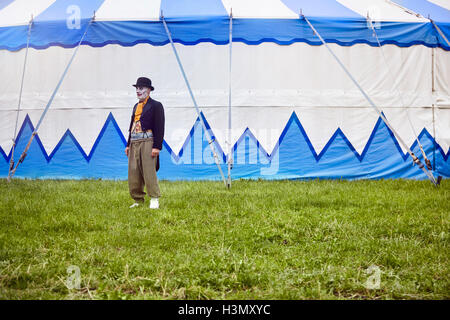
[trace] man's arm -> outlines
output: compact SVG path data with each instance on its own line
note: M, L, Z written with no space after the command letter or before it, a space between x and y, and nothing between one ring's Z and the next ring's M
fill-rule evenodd
M162 150L163 141L164 137L165 125L165 119L164 110L162 104L159 104L154 110L154 128L153 132L154 138L153 148L160 150Z

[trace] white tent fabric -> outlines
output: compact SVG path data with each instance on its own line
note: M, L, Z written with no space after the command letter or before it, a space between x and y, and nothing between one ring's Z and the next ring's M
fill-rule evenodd
M109 21L120 20L120 21L159 20L161 12L161 0L104 0L96 11L96 20L101 21ZM298 19L299 12L295 12L289 8L286 4L281 1L275 0L222 0L223 6L229 15L232 11L235 18L273 18ZM338 3L364 17L371 11L375 16L375 20L404 22L409 21L426 21L423 19L410 14L401 8L393 6L389 1L370 0L337 0ZM57 0L15 0L0 12L0 26L27 25L32 15L36 17L54 4ZM433 1L444 8L449 5L443 1ZM76 6L77 1L71 1ZM196 5L195 10L200 9ZM320 13L313 12L315 15Z
M276 41L263 41L256 46L238 40L233 46L232 101L232 143L236 154L249 132L257 141L259 150L269 156L275 154L294 114L298 119L317 155L325 154L335 133L341 131L358 155L364 155L380 119L323 46L311 45L305 40L282 45ZM166 116L166 146L171 147L166 157L174 159L187 150L189 139L193 139L197 118L193 105L169 45L153 45L138 43L131 46L112 43L100 46L82 45L75 60L39 130L39 140L47 156L57 152L68 129L85 155L89 155L95 147L103 127L112 116L123 137L127 137L131 109L136 101L134 89L131 85L140 76L145 75L151 78L156 89L152 97L164 104ZM387 42L382 47L389 60L389 69L384 65L381 50L373 44L357 43L350 46L333 43L329 44L386 116L409 146L414 146L416 137L406 121L407 111L418 134L425 130L439 146L437 153L430 143L427 154L443 154L439 173L449 177L448 156L450 140L450 52L431 44L400 46ZM176 45L197 100L217 139L217 145L226 153L228 98L228 47L206 41L187 46L181 39ZM29 52L18 125L26 123L27 117L35 126L74 49L52 46L44 49L31 47ZM19 71L23 65L25 52L23 48L17 51L0 50L0 146L6 160L11 149L20 83ZM225 12L244 24L249 19L268 19L299 20L299 13L292 9L294 1L264 0L221 0ZM96 8L96 22L130 21L159 23L164 1L143 1L104 0ZM430 22L427 18L388 1L374 0L337 0L320 3L335 3L356 16L366 17L368 13L373 21L426 24ZM61 1L38 0L34 1L15 0L0 9L0 26L27 26L31 16L38 17L57 5L61 5ZM336 177L358 178L401 177L424 178L418 170L404 169L411 164L407 159L393 175L388 169L373 170L368 173L331 174L327 171L277 173L269 178ZM126 178L126 158L121 159L120 169L115 174L92 170L76 174L49 173L41 168L24 170L19 176L44 177L95 177ZM182 178L219 178L211 165L201 172L187 172ZM180 179L180 171L162 171L162 178ZM262 177L247 170L237 171L234 177ZM394 89L389 72L395 76L396 83L407 109ZM83 20L92 14L87 9L80 12ZM166 2L166 13L174 9ZM444 8L442 1L431 1ZM312 16L319 16L316 12L310 7Z
M292 111L302 113L314 109L320 116L302 119L302 124L309 129L313 146L319 151L339 126L348 136L349 140L359 152L364 148L377 117L363 97L347 78L323 48L299 44L284 46L268 43L258 46L234 45L235 54L233 80L233 117L235 121L233 145L248 126L253 131L265 150L271 152ZM135 93L130 85L140 73L151 75L157 89L154 93L155 99L165 102L168 122L168 134L165 139L177 153L196 119L195 111L169 47L151 47L143 44L128 48L113 45L100 48L83 47L70 73L62 86L40 131L40 135L46 150L49 154L69 127L87 153L97 137L89 131L99 132L108 114L112 112L126 136L129 108L135 103ZM227 74L227 52L224 47L207 44L201 44L193 47L178 45L185 68L199 103L212 127L216 129L219 142L223 146L227 122L223 121L228 107ZM424 111L423 106L431 106L433 102L431 49L419 46L399 49L395 46L385 46L384 50L391 58L391 64L404 100L414 121L424 119L416 124L416 128L431 127L431 111L428 118L418 117ZM381 52L365 45L356 45L347 49L334 44L335 49L378 105L398 111L390 111L400 119L405 117L400 98L392 88L391 80L381 57ZM34 50L30 51L28 71L25 80L25 92L22 99L22 107L36 123L72 51L52 46L46 51ZM17 89L20 85L20 79L15 75L23 62L15 53L1 50L4 74L3 81L2 111L8 110L13 116L17 100ZM439 49L437 53L436 99L439 106L445 107L450 99L448 84L449 53ZM353 124L345 113L354 114L358 108L366 122L366 134L352 130ZM12 142L10 136L15 124L10 122L0 128L2 138L0 145L4 150L9 150ZM321 121L330 118L326 126L327 135L316 133L315 119ZM404 132L405 141L412 144L415 138L409 126L395 127ZM59 128L55 123L59 116L57 110L64 110L71 114ZM450 142L445 135L437 135L437 142L447 150ZM255 121L251 115L255 113L255 108L265 108L264 115L260 121ZM259 136L266 129L274 130L271 139L263 134ZM146 57L150 63L142 69L141 57ZM86 110L99 110L98 119ZM50 74L46 70L59 70ZM185 116L179 118L179 112L183 112ZM338 111L343 119L334 115ZM118 75L129 74L127 78ZM49 135L44 134L48 128Z
M450 2L446 0L427 0L430 2L435 4L439 6L448 9L446 10L450 10Z

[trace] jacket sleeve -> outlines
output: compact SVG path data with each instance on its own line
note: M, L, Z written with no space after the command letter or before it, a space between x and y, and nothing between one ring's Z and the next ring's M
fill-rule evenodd
M164 137L165 125L165 120L164 109L161 103L159 103L154 110L154 124L153 128L154 142L153 147L157 149L162 150L163 141Z

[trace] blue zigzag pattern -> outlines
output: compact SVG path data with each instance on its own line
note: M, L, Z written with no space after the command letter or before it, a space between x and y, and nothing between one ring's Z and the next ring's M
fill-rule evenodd
M361 155L357 152L340 128L337 129L319 154L315 150L297 115L293 112L280 136L276 145L270 154L264 149L248 127L233 146L233 178L293 179L298 178L336 178L355 179L402 178L425 179L425 175L417 166L413 167L408 154L403 152L393 133L379 118ZM30 147L27 157L16 172L17 177L44 178L94 178L127 179L127 159L123 151L127 142L111 112L90 151L87 155L69 129L64 134L51 153L47 154L38 134ZM211 155L205 133L197 117L178 155L164 140L161 155L161 168L158 174L160 178L172 180L183 179L220 179L216 166ZM449 149L446 154L424 127L418 137L433 163L438 174L450 178ZM35 127L27 115L18 134L14 159L18 160ZM0 166L0 176L7 177L12 150L7 155L1 147L0 152L5 160ZM215 147L221 161L221 165L225 171L227 156L218 142L214 140ZM416 140L410 148L420 157L420 151ZM212 130L205 117L201 114L208 130Z

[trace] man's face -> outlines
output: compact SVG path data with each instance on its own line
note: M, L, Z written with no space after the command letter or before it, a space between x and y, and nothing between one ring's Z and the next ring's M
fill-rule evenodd
M139 101L143 101L149 96L150 92L150 88L144 87L136 87L136 91L137 97L139 100Z

